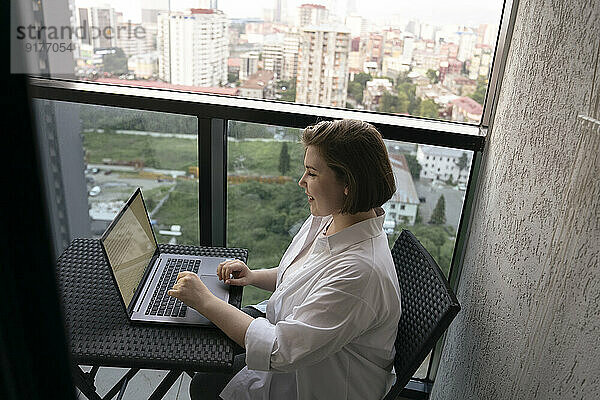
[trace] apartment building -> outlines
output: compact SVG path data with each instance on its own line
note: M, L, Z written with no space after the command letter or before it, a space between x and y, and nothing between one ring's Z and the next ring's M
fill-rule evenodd
M239 80L243 81L247 79L252 75L258 71L259 53L256 51L250 51L240 55Z
M405 224L414 225L420 201L406 160L404 154L391 154L389 156L396 185L396 191L390 200L382 206L386 212L386 217L385 224L388 230L392 231L395 226L399 224Z
M420 178L439 180L445 181L451 178L454 182L467 183L470 172L468 168L459 168L461 156L466 153L467 160L466 165L471 165L471 153L456 149L432 146L424 145L419 145L417 149L417 160L421 166Z
M296 87L296 102L311 104L327 105L338 107L345 107L347 94L349 65L348 64L348 56L350 48L350 32L345 28L339 28L331 26L308 26L301 29L301 41L299 53L298 74Z
M191 9L187 12L178 12L162 13L158 15L158 28L157 45L159 56L159 79L173 84L205 87L222 85L227 83L227 62L228 56L227 33L228 19L222 11L210 9Z
M267 42L263 44L262 54L263 64L265 70L274 72L274 79L279 79L282 75L283 66L284 60L283 56L284 54L284 44L277 42Z
M282 80L289 80L296 79L298 71L298 57L300 41L300 37L299 33L295 32L291 32L286 35L284 39L283 59Z
M316 4L302 4L298 9L298 26L302 27L309 25L316 25L327 24L329 16L329 12L325 6Z

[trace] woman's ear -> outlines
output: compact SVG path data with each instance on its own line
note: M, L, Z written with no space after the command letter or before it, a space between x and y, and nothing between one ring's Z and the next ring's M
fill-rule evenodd
M344 191L344 193L347 197L348 193L348 186L345 186Z

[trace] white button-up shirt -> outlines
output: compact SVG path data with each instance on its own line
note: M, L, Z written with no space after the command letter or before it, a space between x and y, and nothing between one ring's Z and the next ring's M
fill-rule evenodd
M400 291L387 237L382 228L385 215L381 208L376 208L377 217L360 222L330 236L318 235L333 218L309 216L285 253L279 265L276 288L267 304L266 318L257 318L250 324L245 337L247 366L235 375L220 395L224 400L235 399L382 399L394 382L393 361L395 353L394 345L400 313ZM285 270L305 247L310 245L316 240L313 252L307 257L301 270L293 274L293 279L281 280Z

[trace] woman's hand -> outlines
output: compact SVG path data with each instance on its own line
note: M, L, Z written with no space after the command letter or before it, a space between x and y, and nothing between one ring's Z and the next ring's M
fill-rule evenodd
M209 302L218 298L212 294L197 274L189 271L183 271L178 274L176 282L173 286L174 287L167 292L167 294L180 300L189 306L197 310L198 312L203 313L203 310Z
M217 274L220 280L224 281L227 284L238 286L245 286L253 283L253 273L245 263L239 260L229 260L222 263L220 263L217 269Z

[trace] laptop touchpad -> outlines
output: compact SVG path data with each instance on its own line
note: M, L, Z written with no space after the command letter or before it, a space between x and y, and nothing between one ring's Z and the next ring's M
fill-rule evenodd
M220 281L216 275L201 275L200 277L201 279L207 287L213 294L228 303L229 297L229 285L226 284Z

